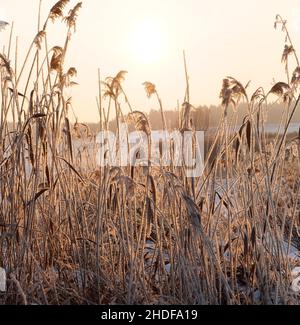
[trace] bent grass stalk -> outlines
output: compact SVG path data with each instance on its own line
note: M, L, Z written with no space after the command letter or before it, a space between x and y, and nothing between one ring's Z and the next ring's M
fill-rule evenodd
M8 56L0 55L1 70L0 173L0 265L8 274L7 293L0 295L0 302L8 304L278 304L299 304L299 297L291 289L291 271L297 262L288 257L286 251L299 244L299 174L300 156L287 157L285 152L291 144L287 134L300 99L296 85L297 73L293 74L293 86L288 73L288 84L277 83L268 94L259 88L250 99L247 88L231 76L224 79L221 97L223 104L223 118L208 149L203 175L189 183L185 176L186 166L181 168L160 166L126 168L97 166L91 162L91 154L85 149L77 149L76 144L89 140L94 145L88 126L78 123L73 125L68 115L72 103L65 95L66 88L74 84L75 68L66 68L65 63L81 2L65 14L69 1L58 1L51 9L43 26L39 20L38 35L31 44L22 65L16 44L14 71L8 59L13 60L13 29L7 50ZM117 132L120 132L119 120L130 122L124 111L129 110L135 129L146 131L150 148L151 125L146 114L134 110L123 88L124 70L115 77L106 79L102 84L99 71L99 92L97 100L101 130L109 130L113 107L117 118ZM277 96L287 108L284 133L276 136L273 146L265 130L265 120L270 94ZM186 59L184 54L186 82L185 99L180 120L182 130L198 128L193 118ZM56 22L58 18L66 18L66 37L63 47L48 43L47 28L50 19ZM156 95L164 131L169 130L161 99L154 84L144 83L148 95ZM243 100L248 104L248 112L241 127L237 127L239 103ZM277 24L282 24L289 41L289 46L293 46L285 21L278 15ZM299 137L295 143L299 151ZM297 63L297 53L293 51ZM80 127L86 131L80 133Z

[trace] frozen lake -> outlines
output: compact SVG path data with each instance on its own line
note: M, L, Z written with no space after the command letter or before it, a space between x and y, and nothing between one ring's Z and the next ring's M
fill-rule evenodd
M267 124L266 123L265 128L266 133L272 134L276 134L279 130L280 135L284 133L284 126L281 126L280 131L279 129L280 125L278 124ZM300 121L299 123L291 123L288 130L288 134L297 133L299 132L300 125ZM208 132L212 132L216 131L217 127L213 127L208 129ZM237 126L236 130L238 131L241 126Z
M277 133L279 126L279 124L266 124L266 125L265 129L267 133ZM300 123L291 123L289 128L288 131L289 134L294 133L298 133L299 131ZM280 133L282 133L284 132L284 128L282 127L281 126Z

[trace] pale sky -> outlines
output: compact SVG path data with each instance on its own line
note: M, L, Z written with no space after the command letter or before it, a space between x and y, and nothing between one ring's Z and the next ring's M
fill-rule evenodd
M230 75L245 83L252 79L251 90L263 85L268 91L273 81L285 81L284 66L280 63L284 45L284 35L279 30L275 31L273 25L277 13L288 19L291 32L296 47L300 52L300 0L226 0L151 0L83 0L83 6L77 24L77 31L72 40L67 63L77 68L78 72L76 81L80 84L71 91L76 114L81 121L97 121L98 116L95 98L97 94L97 69L101 68L102 78L113 76L121 70L127 70L128 74L124 86L130 101L134 109L147 111L158 108L155 100L148 100L142 86L143 81L150 81L155 83L162 98L165 109L175 108L178 100L182 103L185 90L185 80L182 53L184 49L187 56L191 89L191 103L195 106L217 104L223 77ZM19 37L20 56L24 55L25 50L36 33L38 0L0 0L0 19L15 23L15 32ZM62 46L66 29L64 25L59 23L54 27L51 22L49 30L51 46L58 45ZM43 0L43 19L56 0ZM6 45L9 34L9 30L1 33L0 46ZM71 6L75 5L77 1L71 1Z

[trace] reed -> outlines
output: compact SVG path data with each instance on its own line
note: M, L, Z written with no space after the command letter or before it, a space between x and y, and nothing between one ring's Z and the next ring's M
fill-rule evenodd
M299 105L299 63L286 23L280 16L276 16L276 26L281 25L288 41L282 58L288 81L276 83L269 92L260 88L253 94L248 93L248 86L231 77L224 78L221 94L223 117L208 151L203 175L188 181L185 176L187 167L159 166L126 168L98 167L92 158L97 149L95 138L88 126L78 122L72 124L69 116L73 101L65 96L65 89L75 85L76 68L66 66L65 59L69 53L69 43L75 30L81 2L66 13L69 2L60 0L52 7L46 20L34 38L22 63L18 55L12 67L12 54L0 53L1 103L0 138L0 265L7 272L7 291L0 294L0 303L7 304L228 304L299 304L299 294L292 290L294 269L299 263L299 258L289 256L291 250L299 252L300 214L299 190L300 136L287 137L288 127ZM98 106L101 130L108 130L113 108L117 117L119 134L121 122L132 123L136 130L144 131L150 139L151 125L146 114L133 109L123 87L126 72L122 71L117 75L102 82L99 71L99 85ZM272 95L282 102L284 133L269 137L265 130L268 100ZM180 122L180 131L196 131L190 102L188 73L185 59L187 87ZM66 23L64 44L47 44L48 22L56 23L60 18ZM147 96L156 95L165 131L167 127L162 101L154 84L147 81L144 85ZM237 112L242 101L249 107L243 125L237 128ZM289 59L293 54L298 65L290 71Z

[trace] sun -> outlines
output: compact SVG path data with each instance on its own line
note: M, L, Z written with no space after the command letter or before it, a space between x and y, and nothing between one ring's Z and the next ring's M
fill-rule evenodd
M166 52L167 47L167 43L166 30L162 24L154 20L145 20L136 26L132 33L131 44L131 50L133 55L135 59L142 63L146 64L150 64L158 61L162 59Z

